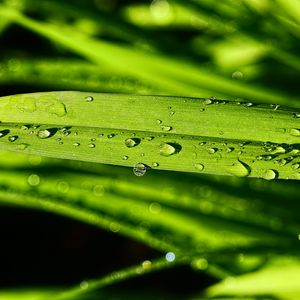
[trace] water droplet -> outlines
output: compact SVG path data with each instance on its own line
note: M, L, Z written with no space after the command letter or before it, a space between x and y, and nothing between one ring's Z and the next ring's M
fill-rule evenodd
M95 99L91 96L87 96L86 98L85 96L85 101L87 102L91 102Z
M194 164L195 169L199 171L203 171L204 169L204 165L200 163L195 163L197 164Z
M144 270L148 270L151 269L152 264L151 261L147 260L142 263L142 267Z
M24 99L20 99L18 103L17 102L17 107L20 111L25 112L34 112L36 109L36 101L35 99L31 97L28 97Z
M235 149L232 147L228 147L226 150L226 152L230 153L231 152Z
M17 140L18 138L18 136L11 136L7 139L11 142L13 142Z
M171 252L169 252L165 255L165 259L169 262L173 262L176 258L176 257L175 253Z
M209 105L213 103L213 100L211 99L206 99L204 102L205 105Z
M209 154L213 154L219 149L215 148L210 148L208 149L207 150Z
M200 141L199 146L202 146L206 144L206 142L201 142Z
M292 113L292 118L296 119L299 118L300 118L300 114L298 113Z
M81 143L75 142L74 141L73 146L77 147L81 145L79 144Z
M138 176L142 176L145 175L146 171L147 171L147 167L142 163L139 163L135 165L133 169L133 171L134 175Z
M284 154L286 151L286 149L281 146L276 146L278 147L272 148L270 153L273 154Z
M124 155L122 159L124 160L128 160L129 157L125 155L125 157Z
M300 164L299 163L295 163L291 165L291 168L295 170L299 168L300 166Z
M87 147L91 148L95 148L97 146L93 143L91 143L87 145L89 146Z
M205 110L205 108L200 108L200 112L204 112Z
M172 129L172 127L170 126L161 125L161 129L164 131L171 131Z
M161 124L163 122L159 119L157 119L156 122L157 124Z
M245 177L249 175L250 173L250 167L245 163L239 160L237 160L234 164L227 168L226 170L229 174L240 177Z
M0 138L1 138L7 135L7 134L11 131L7 129L5 130L0 131Z
M21 128L23 130L28 130L30 127L30 125L22 125Z
M125 140L125 143L126 147L131 148L135 147L135 146L139 145L139 144L141 141L141 139L137 138L129 138Z
M46 138L50 137L51 133L49 130L45 129L46 130L42 130L38 131L37 136L42 139L46 139Z
M271 104L270 107L275 111L281 106L277 104Z
M208 266L208 261L204 258L199 258L201 259L197 259L192 262L192 267L196 268L194 269L202 270L206 270Z
M170 156L180 151L181 150L181 146L177 144L171 143L165 143L160 145L160 155L165 156Z
M40 179L39 175L35 174L31 174L27 179L28 184L31 186L38 186L40 183Z
M269 169L270 170L266 170L263 176L263 178L267 180L271 180L275 179L278 175L278 174L275 170Z
M155 162L153 162L152 165L154 167L158 167L159 165L159 163Z
M244 106L247 107L252 107L253 105L253 103L249 102L247 103L245 103Z
M86 281L82 281L80 284L80 288L83 290L87 289L89 286L88 282Z
M149 207L149 211L154 214L156 214L160 213L161 209L161 205L159 203L155 202L154 202L150 204Z
M112 138L116 135L112 133L112 134L107 135L108 138Z
M66 109L65 105L61 102L57 100L55 100L51 105L47 107L47 111L52 114L54 114L60 117L61 117L65 116L67 112Z
M29 145L25 143L20 143L22 144L17 145L17 150L25 150Z
M173 116L175 113L175 111L170 111L169 114L171 116Z
M109 226L110 231L114 232L115 233L119 232L121 228L120 224L116 222L111 222Z
M291 129L290 128L289 134L290 132L290 135L298 137L300 136L300 130L295 128Z

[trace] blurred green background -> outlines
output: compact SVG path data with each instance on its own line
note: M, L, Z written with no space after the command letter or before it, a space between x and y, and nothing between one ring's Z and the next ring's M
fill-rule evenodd
M0 230L1 244L0 299L56 299L47 289L59 290L58 294L75 284L79 290L67 299L180 299L213 297L231 299L300 299L299 226L299 183L291 181L271 182L260 180L185 174L150 170L143 178L135 178L131 170L110 166L94 165L6 153L0 154ZM176 95L241 100L299 107L300 49L300 0L191 0L187 1L171 0L138 1L122 0L0 0L0 95L42 91L67 90L143 94ZM90 292L81 281L91 278L98 278L125 267L141 263L143 271L137 271L134 278L126 280L128 275L113 277L110 286ZM168 261L175 265L160 267L160 271L147 274L150 260L158 258Z

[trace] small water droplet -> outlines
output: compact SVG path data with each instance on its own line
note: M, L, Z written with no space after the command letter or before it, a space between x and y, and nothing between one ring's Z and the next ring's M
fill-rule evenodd
M290 128L289 134L290 132L290 135L298 137L300 136L300 130L295 128L291 129Z
M275 170L271 169L267 169L269 170L266 170L263 176L263 178L267 180L271 180L275 179L278 175L278 174Z
M39 175L35 174L31 174L27 179L28 184L31 186L38 186L40 183L40 179Z
M51 133L49 130L45 129L43 130L39 130L37 134L38 137L42 139L46 139L46 138L50 137Z
M75 143L74 141L73 146L78 147L76 146L80 146L80 143L76 142Z
M91 143L87 145L89 146L87 147L91 148L95 148L97 146L93 143Z
M213 103L213 100L211 99L208 99L204 100L204 103L205 105L209 105Z
M213 154L219 149L215 148L210 148L208 149L207 150L209 154Z
M107 135L108 138L112 138L116 135L112 133L112 134Z
M151 261L147 260L142 263L142 267L144 270L148 270L151 269L152 264Z
M161 129L164 131L171 131L172 129L172 127L170 126L161 125Z
M22 150L22 151L26 149L29 145L25 143L20 143L22 144L17 145L17 150Z
M7 139L11 142L13 142L17 140L18 138L18 136L11 136Z
M122 159L124 160L128 160L129 157L125 155L125 157L124 155Z
M232 147L228 147L227 149L226 147L226 152L230 153L230 152L234 151L234 148Z
M159 119L157 119L156 122L157 124L161 124L163 122Z
M250 167L245 163L239 160L237 160L234 164L227 168L226 170L229 174L240 177L245 177L249 175L250 173Z
M194 164L195 169L199 171L203 171L204 169L204 165L200 163L195 163L197 164Z
M126 147L131 148L135 147L135 146L139 145L139 144L141 141L141 139L137 138L129 138L125 140L125 143Z
M270 107L275 111L281 106L278 104L271 104Z
M295 170L299 168L300 166L300 164L299 163L295 163L291 165L291 168Z
M169 252L165 255L165 259L169 262L173 262L176 258L176 257L175 253L171 252Z
M152 165L154 167L158 167L159 165L159 163L155 162L153 162Z
M201 109L198 111L203 112L205 111L205 108L199 108Z
M22 125L21 128L22 130L26 130L30 129L30 125Z
M90 284L86 281L82 281L80 284L80 288L83 290L84 290L88 289L89 285Z
M299 118L300 118L300 114L298 113L292 113L292 118L296 119Z
M199 146L202 146L206 144L206 142L201 142L200 141Z
M252 107L253 105L253 103L249 102L245 103L244 106L248 108L248 107Z
M91 102L95 99L91 96L87 96L86 98L85 96L85 101L87 102Z
M146 171L147 171L147 167L142 163L139 163L135 165L133 169L133 171L134 175L138 176L142 176L145 175Z

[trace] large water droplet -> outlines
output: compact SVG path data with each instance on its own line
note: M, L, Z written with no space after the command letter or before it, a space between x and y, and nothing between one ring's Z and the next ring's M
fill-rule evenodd
M160 145L160 155L165 156L170 156L176 153L177 153L181 150L181 146L179 144L171 143L165 143Z
M234 164L227 168L226 170L229 174L240 177L245 177L249 175L251 170L249 166L245 163L239 160L237 160Z
M141 139L137 138L129 138L125 140L125 143L126 147L131 148L132 148L138 145L141 141Z
M66 115L67 111L65 105L61 102L57 100L55 100L51 105L47 107L47 111L52 114L54 114L60 117Z
M49 130L45 129L46 130L42 130L38 131L37 136L42 139L45 139L51 136L51 132Z
M270 169L268 170L266 170L263 176L263 178L267 180L271 180L275 179L278 175L277 171Z
M133 171L134 175L138 176L142 176L145 175L146 171L147 171L147 167L142 163L139 163L135 165L133 169Z

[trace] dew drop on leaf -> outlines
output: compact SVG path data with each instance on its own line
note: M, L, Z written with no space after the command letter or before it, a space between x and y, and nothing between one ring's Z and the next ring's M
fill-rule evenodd
M300 130L295 128L292 129L291 128L289 134L290 132L290 135L299 137L300 135Z
M124 160L128 160L129 157L125 155L124 155L122 159Z
M95 148L97 146L93 143L91 143L87 145L89 146L87 147L91 148Z
M272 180L276 178L277 176L277 172L275 170L269 169L267 170L266 170L263 176L264 179L268 180Z
M155 162L153 162L152 165L154 167L158 167L159 165L159 163Z
M65 116L67 112L66 109L65 105L61 102L57 100L55 100L51 105L46 108L48 109L46 109L49 113L54 114L60 117L61 117Z
M229 174L240 177L245 177L249 175L251 170L249 166L245 163L239 160L237 160L237 161L227 168L226 170Z
M211 99L206 99L204 102L205 105L209 105L213 103L213 100Z
M51 133L49 130L45 129L46 130L42 130L38 131L37 136L42 139L46 139L46 138L50 137Z
M171 131L172 129L172 127L170 126L161 125L161 129L164 131Z
M165 156L170 156L174 154L179 151L175 148L175 144L167 143L165 143L160 146L160 155Z
M300 166L300 164L299 163L296 163L292 164L291 168L295 170L299 168Z
M17 145L17 150L25 150L29 145L25 143L20 143L22 144Z
M300 118L300 114L298 113L292 113L292 118L296 119L299 118Z
M145 175L146 171L147 171L147 167L142 163L140 163L136 164L133 168L133 171L134 175L139 176L141 176Z
M131 148L132 148L138 145L141 141L139 138L129 138L125 140L125 143L126 147Z
M7 135L7 134L11 131L7 129L5 130L0 131L0 138L1 138Z
M215 148L210 148L208 149L207 150L209 154L213 154L218 150Z
M80 146L80 143L76 142L72 144L74 145L73 146L77 147Z
M200 163L195 163L197 164L194 164L195 169L198 171L203 171L204 169L204 165Z
M18 138L18 136L11 136L7 139L11 142L13 142L17 140Z
M40 183L40 179L39 175L35 174L31 174L27 179L28 184L31 186L38 186Z
M95 99L91 96L87 96L86 98L85 96L85 101L87 102L91 102Z

